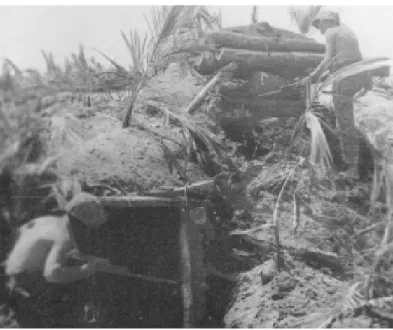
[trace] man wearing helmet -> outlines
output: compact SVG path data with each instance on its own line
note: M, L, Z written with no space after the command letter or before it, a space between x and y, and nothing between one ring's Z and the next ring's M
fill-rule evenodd
M19 236L5 263L5 274L10 277L14 276L17 277L24 273L30 273L39 272L48 282L57 283L72 283L88 277L96 272L101 264L106 262L102 259L90 257L87 263L80 266L67 266L67 253L78 249L74 236L71 223L71 218L79 220L86 228L91 229L97 228L107 221L107 217L105 211L96 197L86 193L79 193L66 206L67 215L59 216L51 216L41 217L34 219L22 226L19 230Z
M102 271L112 266L106 259L83 255L78 248L78 242L84 234L92 229L97 229L107 221L106 212L96 197L86 193L79 193L73 197L66 206L63 214L55 216L44 216L36 218L21 226L18 231L15 243L4 263L4 274L8 277L9 299L10 307L14 316L13 320L23 327L46 327L69 326L73 321L85 323L86 314L84 300L86 296L86 283L82 280L87 279L98 271ZM73 234L78 234L78 241Z
M300 84L305 85L310 82L316 82L321 75L328 69L331 73L362 60L362 56L359 48L359 44L356 36L353 31L346 26L341 24L338 13L328 11L324 11L319 13L311 24L322 32L326 38L326 48L324 60L320 64L310 75L302 80ZM358 178L358 156L359 152L358 137L354 121L354 113L353 98L357 92L363 89L367 90L371 89L371 78L366 74L363 73L333 82L333 102L337 120L337 126L340 136L341 147L344 159L348 167L348 175L355 178Z

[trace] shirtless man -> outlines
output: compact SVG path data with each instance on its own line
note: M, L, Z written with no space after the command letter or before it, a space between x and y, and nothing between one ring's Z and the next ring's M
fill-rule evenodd
M302 80L300 84L305 85L311 82L316 82L323 73L328 70L332 73L344 67L362 60L362 56L359 48L359 44L356 35L347 27L341 24L339 16L336 12L324 11L319 13L311 24L322 32L326 38L326 50L324 59L316 69L307 77ZM367 90L371 90L371 79L367 74L363 73L333 82L333 102L337 120L337 127L340 133L340 141L344 159L348 167L347 175L354 178L358 178L358 160L359 150L358 137L354 121L354 113L353 98L357 92L363 89Z
M99 227L107 221L107 217L105 211L96 197L86 193L79 193L66 206L67 213L62 216L48 216L36 218L25 224L19 230L19 235L14 246L5 262L5 275L18 279L23 275L32 275L35 273L43 276L46 281L54 283L72 283L86 278L92 275L102 266L106 266L110 263L104 259L84 256L87 263L80 266L67 266L67 254L73 251L78 251L78 247L73 232L71 217L79 220L83 226L89 229L94 229Z

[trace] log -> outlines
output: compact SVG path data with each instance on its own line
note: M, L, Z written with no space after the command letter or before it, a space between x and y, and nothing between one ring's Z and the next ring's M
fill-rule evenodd
M145 207L181 207L187 204L187 201L183 198L166 198L160 197L138 196L107 196L105 197L99 197L100 203L105 207L122 208Z
M227 99L223 100L223 107L226 108L241 107L244 105L247 110L248 114L248 118L253 121L258 121L268 117L278 117L276 118L297 116L301 114L305 111L305 106L304 101L273 100L267 100L263 98L256 97L251 99L241 99L231 100Z
M228 32L239 33L243 35L252 35L269 37L273 38L296 39L310 41L314 40L302 34L283 29L278 28L271 26L268 22L262 21L255 24L239 26L223 28L219 30Z
M161 187L157 189L147 192L143 195L149 196L153 196L170 198L183 197L187 196L187 198L203 199L204 200L208 198L213 194L217 192L214 180L204 180L206 181L201 181L188 186L182 187Z
M208 34L205 38L205 44L211 47L216 46L237 49L256 51L289 51L306 52L324 54L325 50L325 45L311 40L296 39L267 37L265 36L251 36L238 33L222 31L219 31Z
M204 101L207 95L216 85L218 83L222 80L227 80L231 78L231 73L237 69L237 64L233 62L229 62L223 67L220 70L209 82L198 94L191 102L187 107L185 111L190 114L193 114L200 106Z
M269 73L288 79L294 79L294 78L308 75L310 70L314 69L323 59L323 55L312 53L290 52L262 52L222 48L220 54L217 55L213 61L209 55L203 55L197 63L196 62L195 69L202 74L211 74L231 62L237 62L239 66L238 71L245 71L250 72L261 71Z

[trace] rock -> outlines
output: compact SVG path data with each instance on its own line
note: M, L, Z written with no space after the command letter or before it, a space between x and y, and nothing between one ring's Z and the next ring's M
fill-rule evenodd
M274 277L275 273L275 263L273 259L270 259L263 264L260 271L261 281L262 285L266 285L271 282Z

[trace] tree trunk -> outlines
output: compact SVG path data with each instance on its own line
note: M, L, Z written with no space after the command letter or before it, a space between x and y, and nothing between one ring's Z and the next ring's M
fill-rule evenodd
M240 50L227 48L223 48L220 53L220 54L215 57L210 53L202 56L202 57L196 65L196 69L202 74L211 74L231 62L237 62L239 66L238 71L246 71L250 72L261 71L267 72L288 79L294 79L294 78L308 75L309 71L315 68L323 59L323 55L312 53L288 52L261 52L244 50Z
M210 33L206 37L206 44L210 46L214 46L256 51L289 51L306 52L323 54L325 51L325 45L310 40L279 38L275 38L263 36L253 36L230 32L222 31Z

